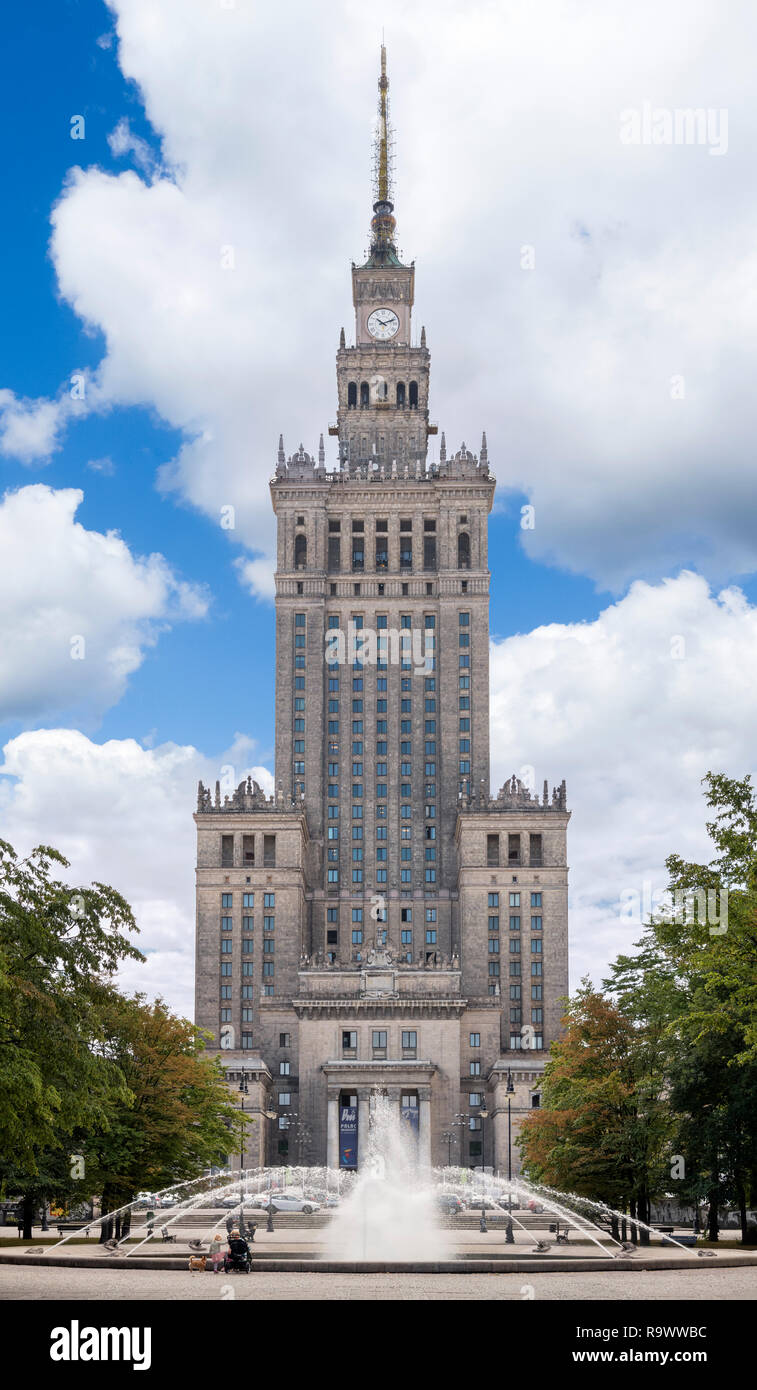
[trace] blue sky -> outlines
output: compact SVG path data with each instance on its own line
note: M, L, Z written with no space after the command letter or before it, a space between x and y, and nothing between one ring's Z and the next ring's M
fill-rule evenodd
M130 549L144 555L159 550L184 577L209 586L213 603L207 621L168 630L133 678L123 699L90 731L99 739L133 737L225 748L237 730L255 728L269 758L273 737L273 616L271 604L250 598L232 569L227 535L190 509L156 490L156 470L178 450L182 437L148 409L129 408L81 421L40 475L52 487L79 487L85 496L76 518L90 530L119 530ZM0 381L21 396L54 395L74 364L94 368L103 354L103 334L84 326L68 305L60 301L48 251L50 214L73 163L95 164L120 174L124 161L112 157L106 137L125 113L135 133L159 147L133 83L124 80L113 48L97 45L111 27L111 16L101 3L48 3L32 13L21 8L9 11L0 68L7 109L13 112L16 138L9 142L5 174L14 191L14 215L3 222L4 262L14 270L5 283L5 333L0 341ZM497 506L491 525L492 633L503 636L548 622L569 622L595 617L602 604L592 581L531 562L520 547L520 509L526 495L513 494ZM30 469L9 459L4 466L4 487L21 487L31 482ZM85 141L71 140L70 121L76 113L86 117ZM0 728L0 736L9 737L28 725L13 719ZM335 386L321 408L324 419L334 414ZM113 472L92 471L89 462L111 459ZM355 198L367 203L367 188L355 187ZM422 295L422 257L419 253L419 299ZM322 352L329 358L332 343L326 338Z
M191 783L229 759L273 769L272 519L266 490L279 437L312 450L335 412L334 353L342 323L351 334L350 259L362 256L370 213L370 149L379 37L365 11L348 0L325 9L290 0L274 10L193 0L46 0L6 13L0 67L5 108L4 332L0 337L0 454L7 554L0 741L7 751L0 809L7 837L69 844L84 874L104 864L141 911L160 982L181 977L178 999L186 1005L191 969ZM756 213L750 162L756 127L749 60L756 22L748 5L735 4L726 27L713 0L626 9L592 0L573 14L549 0L541 17L479 4L386 3L385 23L397 148L397 208L402 248L417 263L415 325L426 324L432 359L432 412L452 449L486 435L499 484L491 525L494 782L522 765L570 786L577 970L600 968L624 938L606 910L627 884L658 876L670 849L704 852L698 782L710 764L742 776L752 757L751 681L757 540L752 397ZM692 105L728 113L728 149L623 146L619 114L649 100L668 111ZM136 831L139 807L157 786L177 843L167 880ZM92 777L120 819L86 810L64 825L50 804L73 776ZM68 390L73 372L87 376L87 406L71 419ZM88 659L73 673L66 642L86 630ZM671 639L685 634L686 664L671 666ZM218 274L219 248L234 246L234 273ZM519 529L523 503L536 506L535 531ZM236 505L235 531L218 525L222 505ZM84 494L78 508L53 501L73 487ZM85 116L85 140L70 139L72 116ZM121 832L131 847L121 861L110 853ZM649 782L656 783L657 817L649 824ZM523 248L535 248L536 270L523 271Z

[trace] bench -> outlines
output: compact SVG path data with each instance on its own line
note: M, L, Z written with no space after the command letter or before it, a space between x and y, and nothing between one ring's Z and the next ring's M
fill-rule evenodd
M691 1233L686 1233L676 1236L675 1241L671 1240L667 1235L663 1235L662 1245L668 1246L672 1246L676 1244L688 1247L693 1247L697 1245L699 1237Z
M176 1242L176 1234L169 1232L165 1226L161 1228L161 1238L163 1242Z
M550 1233L555 1234L556 1238L556 1243L568 1243L569 1237L569 1228L566 1224L561 1227L558 1222L550 1224L548 1228Z
M63 1221L56 1224L56 1228L61 1237L67 1234L78 1231L85 1230L88 1238L90 1233L88 1227L89 1223L73 1221Z
M675 1228L673 1224L667 1225L660 1225L656 1224L651 1229L663 1234L673 1234Z

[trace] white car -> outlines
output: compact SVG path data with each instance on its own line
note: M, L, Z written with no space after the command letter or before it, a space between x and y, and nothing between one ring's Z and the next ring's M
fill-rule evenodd
M269 1207L274 1212L300 1212L308 1215L320 1209L320 1203L310 1199L287 1194L274 1192L270 1195L266 1194L257 1199L259 1206L266 1211Z

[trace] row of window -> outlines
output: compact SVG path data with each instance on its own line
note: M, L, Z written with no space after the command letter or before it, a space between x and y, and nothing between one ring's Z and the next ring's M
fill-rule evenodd
M251 834L245 834L241 836L241 862L235 860L235 836L231 834L223 834L220 838L221 867L227 868L240 867L255 867L255 836ZM276 834L264 834L263 839L263 868L276 868Z
M362 573L366 567L365 538L363 532L353 532L348 553L352 573ZM342 569L342 539L339 533L328 535L327 568L330 573L339 573ZM424 533L422 540L422 569L428 571L437 570L437 538L435 533ZM399 542L399 571L411 571L413 567L413 533L400 531ZM375 537L374 566L376 571L389 571L389 553L388 534L377 532ZM457 569L469 569L471 561L470 533L463 531L457 535ZM294 557L294 569L306 569L308 564L308 544L306 536L301 533L295 536Z
M501 863L501 837L499 833L487 833L486 862L488 867L499 867ZM517 832L507 834L507 856L506 865L511 866L520 866L522 862L521 835ZM529 838L529 857L528 862L531 867L541 867L543 863L543 836L538 833L530 833Z

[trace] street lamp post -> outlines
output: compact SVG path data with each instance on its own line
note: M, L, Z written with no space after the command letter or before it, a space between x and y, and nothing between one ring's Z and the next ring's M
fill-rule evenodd
M511 1210L512 1194L512 1156L511 1113L511 1100L514 1089L510 1068L508 1068L507 1086L508 1116L508 1215L505 1242L509 1244L514 1244L514 1237Z
M481 1120L481 1146L482 1168L482 1200L480 1224L480 1232L487 1233L485 1198L485 1121L488 1117L489 1113L485 1098L480 1108L479 1113Z
M244 1178L245 1138L244 1118L243 1117L241 1126L240 1149L240 1201L243 1207L244 1199ZM248 1079L246 1073L242 1071L238 1087L240 1094L240 1105L242 1116L244 1116L244 1097L249 1094Z

